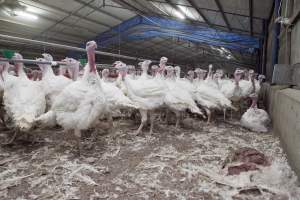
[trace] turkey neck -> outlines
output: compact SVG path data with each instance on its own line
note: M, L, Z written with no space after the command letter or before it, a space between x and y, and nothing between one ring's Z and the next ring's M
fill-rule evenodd
M162 74L165 69L165 65L166 66L164 63L160 63L159 66L158 70L156 71L161 74Z
M17 63L15 64L17 76L24 78L28 78L25 72L24 73L23 64L21 63Z
M54 76L55 76L53 71L50 65L47 65L43 71L42 69L42 77L50 77L48 78L52 77L51 78Z
M107 76L103 76L102 79L104 82L108 82L109 81Z
M120 76L118 77L122 79L121 80L125 81L127 74L124 70L124 72L122 71L123 72L119 72L118 76Z
M169 80L175 81L173 80L175 80L177 76L173 76L175 75L169 72L167 75L166 79Z
M180 70L176 72L175 73L176 79L179 80L180 78Z
M147 76L147 67L143 66L142 69L142 75L140 75L144 77Z
M237 88L239 85L240 78L236 76L235 79L235 84Z
M251 81L252 79L251 74L249 74L247 78L246 79L246 80Z
M261 79L258 80L260 86L262 86L263 80Z
M95 58L95 50L93 49L88 49L87 53L88 61L90 72L96 73L96 69Z
M0 72L0 77L2 81L1 82L5 81L4 80L4 76L6 75L7 71L5 69L5 65L7 65L7 63L3 63L5 64L1 65Z
M213 79L212 67L210 65L207 77L207 79Z
M188 76L187 79L191 82L193 82L194 78L190 76Z
M205 77L206 76L202 73L197 73L197 78L196 76L197 81L203 81Z
M215 75L213 78L214 82L218 85L219 85L219 81L220 77L219 79L218 75Z
M256 91L255 79L253 78L251 78L251 81L253 88L252 92L255 93Z
M72 75L72 80L75 81L77 80L79 72L79 66L75 65L77 66L73 66L73 68L71 68L71 72L72 74L71 77Z
M9 75L8 71L9 65L9 63L7 62L3 64L3 69L2 67L1 75L4 81L4 79L5 79L7 75Z
M251 109L252 108L257 108L257 99L258 98L254 97L250 99L252 99Z

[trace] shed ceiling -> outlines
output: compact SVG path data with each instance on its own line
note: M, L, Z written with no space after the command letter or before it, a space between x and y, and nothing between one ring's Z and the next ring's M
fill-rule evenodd
M257 37L263 36L263 21L268 19L272 8L273 0L158 0L50 0L18 0L20 4L26 7L26 12L38 16L38 20L29 20L25 18L17 16L9 16L4 10L5 5L18 1L16 0L5 0L0 6L0 33L10 35L74 46L78 46L86 41L94 38L100 34L137 15L145 16L150 15L156 15L180 20L178 16L178 12L185 16L184 22L189 23L200 24L211 27L218 30L250 35ZM209 47L202 44L196 44L184 41L178 41L173 38L156 38L147 40L127 42L113 45L103 48L99 45L100 49L110 52L154 59L158 59L161 56L167 56L176 63L193 65L215 60L224 60L217 52ZM19 51L29 57L35 57L46 51L51 51L57 59L66 56L67 52L63 50L21 43L13 43L1 39L0 48L11 49ZM232 52L236 59L234 62L244 64L255 65L256 61L254 56L248 55L244 55L238 52ZM252 13L249 5L252 1Z

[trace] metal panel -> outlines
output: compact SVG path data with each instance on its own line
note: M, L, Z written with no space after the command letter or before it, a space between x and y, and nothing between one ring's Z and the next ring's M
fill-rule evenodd
M31 0L34 2L39 2L47 4L56 6L57 7L63 8L63 9L68 11L72 11L80 7L80 4L79 4L72 0L62 0L64 1L58 0L50 0L52 1L46 0Z
M249 31L250 27L249 21L249 17L236 16L234 15L229 14L225 14L230 22L230 23L233 28L245 30Z
M271 11L273 3L273 0L257 0L253 1L253 16L260 17L267 19L269 18L269 15Z
M253 19L253 32L256 33L263 33L263 26L262 21L257 19Z
M88 16L89 18L99 21L104 21L108 23L109 25L113 27L114 26L115 26L120 23L120 21L113 18L109 16L108 16L105 14L97 12L94 12L89 15Z
M53 19L59 20L60 19L65 16L67 15L63 13L45 6L39 3L33 1L27 0L21 0L18 2L20 2L27 7L28 7L30 12L35 14L49 17Z
M297 63L292 66L288 65L280 64L275 65L273 73L272 83L288 85L295 85L299 87L300 87L300 63Z
M249 16L249 5L247 0L221 0L221 1L223 8L224 12L231 12L240 14ZM263 1L259 1L263 3L264 0Z
M220 12L212 11L205 10L201 12L203 12L203 13L210 22L215 25L220 25L226 27L226 23L223 21L222 16Z
M293 83L292 78L293 69L290 65L282 64L276 64L274 67L272 79L272 84L276 84L291 85Z
M212 0L196 0L195 2L198 6L202 8L206 8L211 9L218 10L218 8L214 1Z
M215 0L216 5L217 3L218 9L219 9L223 19L224 20L229 31L233 30L232 29L229 21L228 20L228 19L224 12L223 6L220 1L221 0Z
M293 71L292 75L293 85L298 85L296 86L300 87L300 63L296 63L298 64L293 65Z

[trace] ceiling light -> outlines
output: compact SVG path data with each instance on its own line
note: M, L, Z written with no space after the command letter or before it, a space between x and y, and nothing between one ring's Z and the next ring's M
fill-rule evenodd
M195 19L195 17L187 7L183 6L178 5L180 6L177 7L188 17L192 19Z
M31 6L27 6L26 9L27 12L32 13L40 14L43 12L41 10L35 7Z
M152 5L156 7L159 10L166 15L172 15L180 19L186 19L185 14L184 14L177 10L171 7L169 4L165 3L159 3L151 1L150 1Z
M174 9L173 10L173 14L177 17L181 19L185 19L185 16L180 12Z
M21 17L32 20L36 20L39 18L37 16L23 11L15 11L15 13L17 17Z

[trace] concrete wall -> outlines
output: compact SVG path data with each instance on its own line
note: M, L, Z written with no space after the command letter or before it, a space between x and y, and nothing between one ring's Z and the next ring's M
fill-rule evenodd
M299 49L300 43L300 21L298 21L294 27L293 27L291 35L291 42L292 40L291 47L291 64L295 64L300 62L300 47Z
M274 86L267 86L267 100L266 104L272 120L274 133L278 135L281 139L282 144L288 156L290 164L300 178L300 90L292 89L287 86L278 85ZM293 65L300 62L300 19L299 21L294 22L292 27L287 28L286 26L282 26L279 41L280 48L279 49L279 55L278 60L279 64L289 64ZM267 49L267 58L266 73L268 80L271 80L273 70L272 61L272 36L272 31L274 24L272 19L269 25L269 29ZM300 0L289 0L290 4L287 10L289 12L285 13L286 9L285 9L287 0L282 0L282 9L281 16L291 17L292 16L299 12L300 6Z
M286 86L270 86L268 90L268 108L270 116L272 120L273 130L275 134L279 135L282 144L288 156L290 164L300 178L300 90L291 89Z

